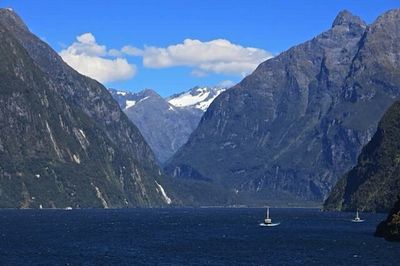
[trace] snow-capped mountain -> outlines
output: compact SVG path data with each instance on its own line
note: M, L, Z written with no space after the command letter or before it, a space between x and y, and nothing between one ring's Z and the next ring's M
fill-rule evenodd
M215 98L226 89L219 87L196 87L188 91L173 95L164 99L153 90L147 89L137 93L134 93L112 89L108 89L114 98L133 123L138 127L147 142L153 150L160 163L166 162L187 140L198 124L203 114Z
M201 110L205 112L215 98L224 91L226 90L226 88L218 87L196 87L188 91L178 94L172 96L167 98L167 101L171 104L177 107L195 108Z
M122 91L115 90L113 89L109 89L109 91L112 95L114 99L118 102L120 106L123 110L133 106L135 105L138 99L138 95L137 93L133 93Z

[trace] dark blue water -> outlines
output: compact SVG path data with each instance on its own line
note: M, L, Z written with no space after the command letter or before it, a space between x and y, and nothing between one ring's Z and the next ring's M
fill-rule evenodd
M400 265L400 243L392 243L373 237L375 226L386 216L381 214L361 214L367 221L359 224L349 222L353 215L349 213L326 213L313 209L271 209L273 222L281 222L281 226L270 228L257 226L264 216L264 209L128 209L123 210L0 210L0 265L28 264L33 265L185 265L193 264L202 265L292 265Z

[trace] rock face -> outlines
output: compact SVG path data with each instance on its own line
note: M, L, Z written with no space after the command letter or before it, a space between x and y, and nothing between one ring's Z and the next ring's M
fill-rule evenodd
M151 150L137 129L124 114L105 88L96 81L81 75L65 64L55 51L31 33L19 17L9 9L0 9L0 183L0 207L21 208L85 207L111 207L162 206L167 202L157 182L160 172Z
M117 100L121 107L132 122L137 126L147 142L155 153L156 157L161 164L168 160L187 140L197 126L202 116L210 104L219 94L225 90L224 88L210 87L212 88L204 87L205 88L195 87L189 91L171 96L165 99L152 90L147 89L137 93L132 93L109 89L112 96Z
M392 105L390 109L385 114L379 124L377 131L369 143L364 148L359 156L357 165L343 177L339 181L324 204L324 208L328 210L353 210L357 209L365 211L388 211L392 207L400 193L400 102L398 101Z
M263 63L250 75L237 85L220 95L210 106L186 144L174 155L165 168L169 174L178 177L210 179L213 183L221 185L233 193L235 202L264 204L273 201L284 203L307 201L322 202L339 177L354 164L361 149L370 139L376 129L377 123L385 111L400 95L400 10L392 10L382 15L372 24L368 26L359 18L346 11L340 12L334 22L331 29L304 43L294 47Z
M375 236L382 237L389 241L400 241L400 197L388 216L387 219L379 224L375 233Z

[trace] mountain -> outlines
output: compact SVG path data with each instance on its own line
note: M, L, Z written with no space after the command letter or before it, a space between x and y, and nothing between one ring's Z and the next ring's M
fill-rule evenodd
M387 240L392 241L400 241L400 197L399 197L395 205L388 216L387 219L379 224L375 233L375 236L382 237L383 237Z
M207 110L210 105L215 99L219 95L226 90L226 88L220 87L201 87L197 86L188 91L181 93L173 95L167 98L167 101L174 106L184 108L196 110L200 110L204 112Z
M169 159L188 139L190 135L197 126L202 116L210 104L219 94L225 90L224 88L214 87L196 87L188 91L164 99L153 90L147 89L137 93L133 93L111 89L109 91L119 104L131 121L137 126L147 142L154 152L159 162L163 163Z
M267 202L303 204L309 202L322 202L338 179L356 163L357 156L376 130L377 124L384 112L400 96L400 72L399 61L400 42L399 9L382 14L372 25L367 25L358 17L346 11L340 11L329 30L302 44L298 45L259 65L256 70L231 89L223 93L211 104L187 142L169 161L164 169L170 175L183 178L207 179L229 190L233 196L224 200L242 204L263 204Z
M151 150L136 127L132 124L107 91L100 83L80 74L67 65L48 45L32 34L17 14L8 9L0 9L0 184L0 207L13 208L43 208L86 207L111 207L162 206L169 202L158 180L161 174Z
M371 140L363 149L358 159L358 164L340 179L323 205L326 210L353 210L357 209L365 211L388 211L394 204L400 194L400 113L400 101L396 101L385 114L379 124L377 131Z

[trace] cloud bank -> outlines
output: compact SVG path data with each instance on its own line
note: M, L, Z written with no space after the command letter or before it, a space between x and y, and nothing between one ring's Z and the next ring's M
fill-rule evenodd
M165 68L177 66L186 66L195 68L191 73L196 76L202 76L207 73L227 74L244 76L250 73L262 62L272 57L271 53L262 49L249 47L244 47L240 45L232 43L225 39L218 39L205 42L194 39L186 39L182 43L168 46L164 48L160 47L146 47L142 50L134 47L128 47L131 49L122 49L124 53L143 57L143 66L150 68Z
M129 63L126 57L131 56L142 58L143 67L156 69L183 66L191 68L191 75L195 77L204 77L211 73L232 75L243 77L249 74L262 62L272 57L271 53L260 48L246 47L233 43L225 39L217 39L205 42L195 39L186 39L181 43L170 45L166 47L146 46L142 49L127 44L120 49L111 49L107 50L107 46L98 44L92 33L85 33L76 37L76 41L59 53L63 60L79 72L103 83L130 79L137 73L137 67L133 64Z
M90 33L86 33L77 37L75 42L59 53L63 60L69 65L82 74L83 74L97 80L102 83L105 83L113 81L124 80L132 78L136 73L136 66L130 63L124 58L120 58L122 53L114 49L107 51L106 46L97 44L94 36ZM114 57L118 57L113 59L109 56Z

